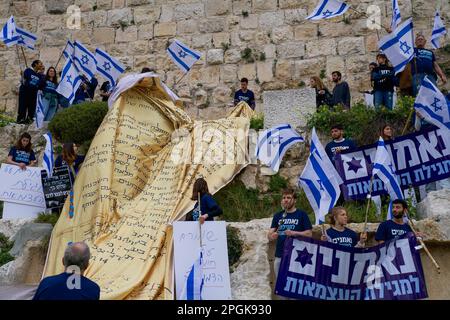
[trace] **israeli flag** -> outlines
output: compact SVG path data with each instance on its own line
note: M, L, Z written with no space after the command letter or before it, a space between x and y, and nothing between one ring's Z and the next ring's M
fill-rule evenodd
M46 112L47 109L46 106L43 96L42 91L38 91L37 97L36 108L36 120L35 118L37 128L41 128L42 127Z
M278 172L282 158L287 150L294 144L298 142L304 142L304 139L288 124L283 124L276 127L266 130L259 135L255 155L259 160L268 166L270 166L273 171Z
M372 176L376 176L375 175L383 181L385 189L389 193L391 201L398 199L404 199L400 184L397 176L395 170L394 164L392 159L383 140L380 136L378 143L375 158L373 165Z
M47 172L49 177L51 177L53 172L54 162L54 157L52 140L52 136L50 132L47 133L43 135L46 140L46 144L44 152L43 161L43 166L44 168Z
M191 268L189 272L182 290L181 296L177 300L202 300L202 293L204 284L203 265L203 250L199 247L199 255L196 259Z
M200 59L201 55L200 53L189 48L183 43L180 41L175 39L167 49L167 53L176 65L186 74L196 62Z
M299 178L298 184L304 191L314 211L316 219L315 224L323 224L325 221L325 216L335 205L339 197L341 192L339 187L343 182L330 160L326 154L324 149L317 136L315 129L313 127L311 142L310 156L304 169Z
M63 96L69 100L71 105L75 97L75 94L82 81L79 70L71 59L68 59L63 69L61 79L57 88L56 91Z
M118 61L109 55L105 52L97 48L96 50L97 70L103 76L108 79L112 87L115 87L116 85L117 78L125 71L125 67Z
M65 48L63 52L63 56L64 55L66 59L72 59L74 54L74 44L69 40L68 40Z
M18 27L16 27L16 33L19 39L17 44L28 48L32 50L36 49L35 48L35 42L37 41L37 37L36 35Z
M431 40L432 46L434 49L438 49L441 47L440 44L440 37L446 36L447 32L445 26L440 16L439 11L436 11L434 20L434 24L432 34Z
M414 55L414 51L413 28L412 17L398 26L396 30L384 37L379 41L379 47L386 55L392 64L394 68L396 74L404 70L407 64L413 59Z
M311 15L310 15L305 19L312 20L318 20L331 18L339 16L343 14L351 7L347 4L337 0L321 0L318 4L314 10Z
M80 42L74 41L74 48L73 61L75 65L81 73L85 75L89 81L90 81L97 71L97 62L95 56L84 46Z
M4 25L0 34L0 40L2 40L5 44L5 45L9 47L19 42L19 38L16 32L16 27L15 23L14 18L12 15L7 21L5 25Z
M425 121L435 125L443 130L450 130L450 109L449 102L444 95L430 80L427 75L423 80L414 104L414 109L418 112L423 116Z
M395 31L397 27L401 22L401 16L399 7L398 0L392 0L392 13L391 30L394 31Z

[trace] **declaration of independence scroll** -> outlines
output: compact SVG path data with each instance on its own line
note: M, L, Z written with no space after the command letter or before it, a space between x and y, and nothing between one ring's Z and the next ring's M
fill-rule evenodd
M181 219L194 206L194 201L190 200L195 179L202 176L208 181L210 192L214 193L231 181L234 176L248 164L247 151L247 142L249 119L240 113L228 118L214 121L192 121L183 110L177 107L163 91L158 78L149 78L123 93L106 116L93 141L81 170L74 183L74 218L69 218L69 200L65 204L61 216L53 231L44 276L58 274L64 270L61 260L68 242L84 241L91 247L91 261L85 275L101 286L101 299L173 299L172 258L172 222Z

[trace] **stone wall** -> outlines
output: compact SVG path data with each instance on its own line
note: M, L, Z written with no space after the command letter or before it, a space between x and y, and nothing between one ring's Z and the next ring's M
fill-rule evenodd
M361 14L350 10L345 16L317 23L304 20L316 5L316 0L116 0L2 0L0 4L0 21L2 25L11 14L15 16L17 25L38 35L37 51L25 50L29 65L34 58L41 58L47 67L55 64L68 38L81 40L89 48L101 47L127 65L127 72L140 70L144 66L154 67L166 83L182 97L192 99L187 105L188 113L203 118L216 118L225 115L234 90L239 86L238 79L245 76L250 80L250 88L255 91L260 111L263 91L291 88L297 88L312 75L319 75L321 71L328 75L334 70L341 70L349 83L355 98L360 97L359 90L368 89L368 63L374 60L374 54L377 50L377 31L367 29L367 19ZM17 89L20 71L16 50L0 44L0 109L12 114L16 113ZM175 84L182 74L170 60L164 50L172 38L177 38L203 54L201 59L184 79ZM414 21L417 28L430 35L435 6L424 0L399 0L402 18L411 17L414 3ZM368 5L377 4L381 11L383 24L388 25L391 17L390 0L347 1L359 12L366 12ZM81 28L77 30L68 30L66 10L72 4L78 5L81 10ZM443 5L441 13L449 26L449 1L442 1ZM247 57L242 59L241 54L247 47ZM383 36L386 31L380 30L378 35Z

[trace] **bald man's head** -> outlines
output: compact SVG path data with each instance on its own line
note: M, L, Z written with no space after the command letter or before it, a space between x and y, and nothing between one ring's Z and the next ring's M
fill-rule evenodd
M66 249L64 254L63 263L66 269L71 266L77 266L80 270L82 274L88 266L90 257L90 251L88 246L83 242L76 242L68 245Z

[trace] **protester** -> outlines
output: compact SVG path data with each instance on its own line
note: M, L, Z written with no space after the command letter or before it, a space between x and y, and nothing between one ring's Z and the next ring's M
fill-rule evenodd
M77 154L78 148L76 144L72 142L63 144L62 154L58 156L55 162L55 167L68 166L72 183L74 182L76 177L85 158L85 156Z
M384 141L394 140L393 139L393 129L389 124L385 124L382 128L380 132L380 135Z
M209 192L208 186L206 180L202 178L198 178L195 182L193 186L193 192L191 200L197 201L191 213L187 215L186 220L189 221L199 221L202 225L206 221L213 221L215 216L216 217L220 215L224 212L222 210ZM199 205L199 197L200 199L200 208Z
M433 51L424 48L427 42L425 36L422 34L417 34L415 41L416 48L414 48L415 52L415 60L411 61L412 75L412 79L413 95L416 96L420 88L423 79L426 75L436 86L437 80L437 75L442 80L443 84L447 84L447 79L445 74L437 63Z
M104 81L100 88L100 96L102 97L102 101L106 102L107 100L108 102L109 97L111 94L112 89L111 85L109 81Z
M329 107L332 103L332 96L328 89L325 86L320 78L316 76L314 76L310 78L310 87L315 89L316 95L316 105L317 109L321 106L325 105Z
M380 224L376 232L375 239L380 244L390 240L397 239L407 233L412 231L411 227L403 220L404 216L407 212L408 206L406 201L399 199L392 201L392 209L393 219L385 221ZM422 236L422 234L418 232L416 235L418 236Z
M341 72L337 71L333 71L335 72L332 72L332 81L335 83L335 87L333 89L333 105L341 105L346 109L350 109L351 103L351 98L349 86L347 82L343 81L342 80L342 76Z
M64 253L63 264L65 268L64 272L58 275L46 277L41 281L33 298L33 300L100 300L100 287L93 281L83 275L89 264L90 256L90 251L88 246L83 242L76 242L74 243L69 243Z
M94 77L92 77L90 81L83 75L82 76L82 82L79 87L75 94L75 99L74 97L73 105L81 103L87 101L92 101L94 97L95 94L95 90L98 84L98 80Z
M390 64L385 54L379 53L377 57L378 66L374 68L371 74L371 80L373 81L374 91L374 105L376 109L380 108L382 105L391 110L393 109L393 103L394 87L397 80L395 76L394 68Z
M20 137L15 146L10 149L7 160L7 163L19 166L22 170L26 170L26 166L35 166L37 162L34 151L32 149L31 137L29 133L25 132Z
M283 252L286 236L294 237L299 236L312 237L312 225L306 213L296 208L296 203L297 195L293 189L285 189L282 193L281 205L283 210L275 214L272 220L271 226L268 233L268 238L270 242L276 240L276 247L274 265L275 279L277 278Z
M344 128L340 125L334 125L331 129L331 135L333 140L326 145L325 150L328 156L334 165L335 155L340 152L346 150L351 150L356 148L356 144L350 139L344 138Z
M236 106L239 102L244 101L254 110L255 108L255 99L253 91L249 90L248 87L248 79L246 78L242 78L240 82L241 86L241 89L235 92L234 97L234 105Z
M36 108L37 94L38 90L42 88L44 84L44 74L45 68L43 64L40 60L33 60L31 67L33 68L28 68L23 72L23 76L21 85L19 91L19 105L18 112L17 123L21 124L28 123L32 123L35 115Z
M328 230L326 230L324 235L321 236L321 240L330 242L344 246L351 247L364 247L367 239L367 233L361 233L361 237L360 241L356 232L346 227L348 220L348 215L347 211L344 207L338 206L331 210L330 220L331 226Z
M45 79L45 86L43 89L43 98L45 99L45 103L48 107L45 113L44 121L50 121L56 113L58 105L58 95L59 95L56 91L57 85L58 87L58 82L56 70L54 67L49 67Z

